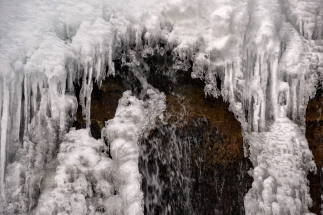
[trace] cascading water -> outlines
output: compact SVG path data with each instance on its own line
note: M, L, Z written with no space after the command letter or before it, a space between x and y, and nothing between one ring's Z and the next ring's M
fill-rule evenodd
M224 165L211 165L211 167L206 167L210 161L205 152L207 138L217 138L218 142L223 141L223 137L220 132L209 134L207 132L215 132L204 128L211 124L206 118L199 118L193 125L184 123L185 124L182 128L168 125L159 126L146 138L141 142L142 154L140 161L140 171L143 177L143 191L145 195L145 214L201 214L205 213L212 214L244 214L244 211L242 198L246 192L249 178L245 179L243 175L247 174L248 165L246 165L244 160L237 162L241 169L235 167L236 163L233 165L228 164ZM240 184L236 188L228 187ZM226 199L229 195L232 199Z
M153 138L149 137L142 143L140 161L141 173L144 179L143 186L145 194L145 214L195 214L192 207L191 196L192 183L191 172L191 142L182 140L175 133L175 127L166 127L160 128L155 132L159 132L169 139L166 143L162 139L157 137Z
M226 139L226 135L238 135L233 132L222 133L226 126L233 128L233 120L224 123L221 118L230 112L223 112L229 107L220 105L222 101L212 100L208 103L203 90L203 81L191 80L189 71L174 71L172 66L174 60L170 53L162 55L158 52L151 55L140 58L140 52L136 52L137 60L141 62L140 66L127 63L122 66L118 61L113 62L117 65L116 72L116 77L125 88L137 92L139 96L143 90L137 76L144 77L151 85L167 91L166 96L167 109L165 120L159 126L143 136L141 140L141 152L139 169L143 177L144 206L145 214L199 214L203 213L214 214L244 214L243 197L250 186L250 179L245 176L250 166L243 158L242 137L240 144L240 156L234 153L226 152L225 145L232 141ZM195 115L200 108L213 113ZM217 161L213 161L213 156L223 156ZM236 121L238 128L241 134L240 124ZM200 107L196 108L195 102L199 102ZM160 83L158 78L162 78L164 82ZM133 51L129 51L133 57ZM236 184L241 185L234 188Z

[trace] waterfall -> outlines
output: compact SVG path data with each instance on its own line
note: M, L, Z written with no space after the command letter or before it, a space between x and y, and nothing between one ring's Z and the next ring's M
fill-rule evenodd
M165 109L163 95L157 89L171 94L174 89L168 88L166 82L176 82L176 75L189 70L192 78L203 80L205 96L221 97L230 104L229 108L242 125L245 152L254 166L249 173L254 179L252 187L244 199L244 206L247 214L308 214L312 202L306 177L309 171L316 172L316 167L305 136L305 115L308 102L315 94L318 85L322 85L322 66L323 4L321 0L306 1L282 0L277 1L251 0L209 0L121 1L110 0L72 1L55 0L51 2L14 0L0 2L0 121L0 214L21 214L36 213L40 204L51 205L46 199L47 188L69 190L69 186L57 179L54 184L48 179L54 171L58 175L62 165L70 160L61 157L63 153L77 154L79 149L64 149L73 143L93 152L93 157L100 159L98 154L104 138L97 142L85 135L94 146L83 144L76 136L81 134L71 128L76 115L77 107L81 104L87 130L91 125L91 95L94 84L100 85L107 76L117 76L118 65L132 68L123 75L124 82L130 82L129 87L138 98L132 97L129 92L124 94L125 100L121 99L115 120L108 121L103 133L111 152L110 157L119 157L112 150L128 146L135 151L134 163L124 166L117 162L110 172L132 169L128 175L140 179L138 163L137 143L141 134L149 138L148 130L160 125L159 131L170 134L169 150L173 150L176 154L168 153L165 158L160 153L162 142L154 137L141 150L142 175L148 179L146 188L152 187L156 195L149 196L145 206L148 213L151 209L150 204L159 206L164 214L171 214L173 208L162 201L161 192L165 187L158 171L149 172L151 167L158 169L158 162L174 165L183 172L169 171L172 185L182 187L180 195L185 209L183 213L194 214L190 189L193 183L189 175L194 174L191 161L188 156L197 140L177 136L176 122L163 131L168 122L162 121L156 126L155 119ZM143 214L139 184L131 184L123 174L116 175L115 188L120 190L118 204L122 205L125 214ZM95 213L90 200L91 194L83 186L88 178L80 176L73 188L76 196L69 204L73 207L53 208L52 213L80 213L85 210ZM165 56L171 59L171 63L157 81L153 78L155 66L144 61L152 56ZM117 118L121 124L127 121L134 123L129 131L139 131L131 137L119 132ZM112 186L109 182L102 182L97 189L104 197ZM76 83L81 84L78 104L74 89ZM129 184L138 195L133 196L126 190L120 191ZM156 164L151 164L149 156L156 157ZM138 109L131 109L131 104L138 104ZM94 167L100 161L88 162ZM158 151L151 155L146 150ZM87 203L81 195L89 197ZM156 99L148 100L149 95ZM169 204L174 205L173 199Z

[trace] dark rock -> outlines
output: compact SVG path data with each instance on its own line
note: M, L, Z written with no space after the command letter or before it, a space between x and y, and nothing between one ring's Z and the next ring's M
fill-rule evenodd
M310 211L316 214L320 214L322 199L321 201L322 188L321 184L323 179L322 177L323 157L323 114L322 116L323 110L323 101L322 90L318 89L316 93L315 97L309 101L306 112L306 137L308 141L310 150L312 151L317 168L317 174L309 173L308 178L310 185L310 193L313 200L313 205Z
M118 84L116 80L112 77L107 77L102 83L100 89L97 84L94 83L91 98L91 124L90 128L92 136L97 139L101 139L101 130L105 125L105 121L113 118L115 114L116 109L118 105L118 101L122 96L123 91L125 91L125 88ZM77 111L77 120L75 121L73 126L77 129L86 128L86 123L82 114L82 108L79 104ZM80 87L76 84L75 89L77 98L79 98Z
M174 95L167 95L167 109L168 123L157 128L141 141L142 149L142 155L140 161L140 169L143 176L143 189L146 197L145 206L145 214L163 214L167 212L171 214L244 214L243 199L244 195L251 187L252 179L247 173L251 166L248 159L244 158L242 137L240 124L228 109L229 105L222 100L204 96L203 85L193 85L188 86L182 85L174 88ZM158 177L160 187L156 188L154 183L148 182L153 176ZM157 198L157 202L152 201Z

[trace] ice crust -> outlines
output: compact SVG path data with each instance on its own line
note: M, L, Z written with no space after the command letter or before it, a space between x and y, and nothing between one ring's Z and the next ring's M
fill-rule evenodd
M31 213L38 215L62 214L78 215L113 214L138 215L143 214L143 194L140 189L141 185L141 176L138 169L139 150L138 139L146 130L153 126L157 118L162 119L162 114L165 108L165 96L161 93L157 93L152 90L148 90L149 99L144 102L132 96L130 91L124 92L123 97L119 100L119 104L114 118L106 122L106 127L102 130L103 139L97 140L89 136L89 129L85 129L77 130L73 129L65 135L63 141L60 145L57 157L56 171L45 176L43 189L37 206ZM14 169L18 170L19 166Z
M270 127L268 132L256 133L252 133L245 137L250 143L250 157L252 162L255 167L251 173L254 179L252 187L245 197L245 206L246 214L307 214L309 205L313 204L309 194L308 182L306 178L307 172L311 170L315 172L316 168L312 154L308 147L308 143L299 127L288 118L284 117L277 119Z
M99 84L105 76L114 74L113 59L122 56L121 50L126 47L140 50L143 56L158 50L171 50L176 62L173 68L188 69L193 61L193 78L199 78L205 81L205 93L216 97L222 95L230 104L230 108L241 122L245 137L246 153L254 163L254 169L250 171L256 181L245 199L245 207L249 214L306 214L311 203L308 191L306 175L309 170L315 171L304 135L305 125L305 112L308 100L314 96L317 84L322 81L323 23L323 4L321 0L304 1L286 0L275 1L253 0L203 0L127 1L100 0L86 1L36 1L13 0L0 2L0 154L0 183L1 201L0 214L4 211L26 213L36 206L46 172L55 169L56 162L62 162L55 159L59 143L63 140L75 117L77 104L73 83L78 82L82 87L79 99L88 128L90 124L90 107L93 82ZM135 140L148 124L141 124L144 116L135 107L129 115L125 116L127 108L121 103L120 111L104 131L112 150L130 144L127 140ZM299 177L299 182L290 182L289 178L279 176L276 171L281 171ZM75 189L75 199L81 202L82 185L84 179L80 178L80 186ZM278 138L279 128L292 129L291 134L282 135L285 139ZM129 189L138 189L137 185L129 185L120 194L121 200ZM130 117L134 122L120 127L124 118ZM103 183L97 189L104 193L109 184ZM129 163L121 169L133 169L137 163ZM133 208L126 206L130 211L137 211L139 202L135 201ZM126 93L125 97L140 106L133 97ZM283 165L276 169L270 165L279 161ZM116 153L115 158L129 155ZM286 146L286 153L281 150L282 145ZM94 154L98 152L91 145ZM74 201L75 208L81 208ZM217 79L221 80L220 89ZM138 152L128 151L133 155ZM297 148L299 142L303 147Z
M114 75L113 57L116 47L120 46L122 40L125 45L131 42L134 29L138 29L142 31L145 20L150 21L151 13L159 3L152 1L103 1L99 0L89 1L37 1L31 1L14 0L0 2L0 94L0 127L1 133L0 144L0 190L1 198L0 215L11 200L25 206L19 211L28 211L35 203L30 203L29 191L35 188L34 184L40 183L44 173L43 169L45 164L39 169L36 168L35 182L28 182L20 187L25 190L26 198L18 200L16 195L10 192L10 187L5 188L5 180L9 180L10 176L5 179L5 171L10 172L9 163L14 161L23 163L26 153L23 148L24 139L38 138L48 142L52 146L46 146L43 152L34 141L34 148L38 147L40 151L35 150L43 157L54 156L58 144L74 120L77 102L74 92L74 83L79 82L82 86L80 97L83 113L89 127L91 95L93 80L100 85L101 80L106 76L106 69L108 65L108 75ZM36 135L38 129L54 133L47 136L43 134ZM159 29L151 27L146 30L152 34ZM141 8L151 8L142 15ZM45 163L51 160L44 160ZM136 36L141 37L141 33Z
M315 171L316 167L312 160L313 156L308 149L308 145L304 135L305 127L305 113L308 100L315 95L316 87L321 80L322 73L322 16L323 6L321 1L264 1L260 0L252 1L192 1L178 0L167 4L164 14L174 22L173 29L170 33L169 40L175 40L179 45L175 48L175 52L184 59L188 58L194 60L192 78L200 78L206 82L205 93L216 97L222 95L230 104L230 108L241 122L244 133L245 151L253 163L254 167L250 172L255 181L245 199L246 214L307 214L312 203L309 193L308 182L306 178L308 171ZM221 87L218 88L217 76L221 81ZM291 175L300 182L296 182L290 180ZM286 176L281 176L282 171Z

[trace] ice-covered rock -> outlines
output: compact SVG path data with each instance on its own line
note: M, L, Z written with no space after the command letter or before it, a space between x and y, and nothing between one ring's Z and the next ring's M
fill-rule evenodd
M140 50L143 56L159 51L171 50L175 60L174 69L188 69L193 61L193 70L192 77L205 80L205 93L214 96L222 95L230 104L230 108L241 122L246 137L253 134L274 138L276 133L271 130L282 119L289 119L294 122L287 124L292 127L299 126L294 135L304 139L304 118L307 102L314 95L316 87L322 80L323 24L323 5L321 0L305 1L284 0L278 1L250 0L166 0L161 2L153 1L117 1L113 0L75 1L56 0L48 2L38 0L32 1L14 0L0 2L0 68L0 188L1 200L0 213L5 209L15 211L19 206L22 211L30 211L37 203L32 201L38 196L44 174L49 163L55 156L55 151L71 124L75 115L76 102L73 83L81 81L82 86L79 99L88 128L90 124L90 106L93 81L99 84L105 76L114 74L113 58L118 57L125 58L121 50L130 49ZM105 134L115 157L131 158L138 152L127 149L131 141L135 141L150 123L142 114L159 115L160 110L150 109L148 103L138 101L126 93L124 101L130 102L122 104L114 120L108 123ZM75 189L79 191L69 207L76 209L86 193L84 179L79 180ZM290 206L287 210L304 210L309 205L310 197L304 197L300 203L294 199L285 204ZM253 196L254 205L260 204L265 199L271 202L270 191ZM135 166L132 160L118 166L120 179L128 168ZM129 184L125 179L124 186L119 190L126 194L130 190L138 190L138 184ZM271 189L277 178L268 175L262 186ZM306 172L297 176L305 178L307 169L294 157L298 171ZM281 203L277 196L277 202L273 203L271 214L280 213ZM126 210L137 211L139 200L127 203ZM109 186L103 182L96 188L106 195ZM262 149L251 152L251 159L261 154ZM123 196L109 201L115 202L114 207L118 207ZM254 151L254 141L247 139L250 149ZM19 189L24 189L22 197L16 195ZM131 63L140 64L134 55ZM124 125L126 118L132 120ZM136 173L130 171L133 177L137 177ZM285 145L295 143L287 141ZM280 144L272 146L278 149Z
M308 171L315 171L316 167L314 161L312 160L313 156L308 146L308 143L298 126L288 118L284 117L277 119L270 127L268 132L256 133L252 133L246 137L249 141L250 145L250 158L255 168L251 171L254 181L251 188L245 197L245 204L246 214L304 214L308 213L308 208L312 205L312 201L309 195L308 181L306 177Z
M116 47L120 45L120 40L131 42L133 38L131 36L135 29L143 32L143 23L149 22L150 12L142 13L142 7L149 8L154 11L158 4L152 1L131 1L123 2L110 0L106 1L97 0L93 1L65 1L57 0L49 2L37 1L28 2L19 0L0 2L0 61L2 66L0 70L0 128L1 132L0 145L0 189L1 199L0 213L2 213L8 199L14 198L10 191L11 187L6 187L5 170L10 174L11 169L8 165L14 161L21 162L24 158L23 139L35 135L37 129L51 131L56 134L47 136L39 135L45 144L32 143L36 145L42 145L45 151L39 153L48 154L47 148L52 148L56 150L61 139L68 130L74 120L76 104L76 99L74 95L74 84L82 78L82 87L80 95L80 104L83 108L83 113L89 125L91 95L93 80L99 84L106 75L106 70L108 66L108 74L114 74L113 56ZM24 204L29 201L27 197L20 200ZM35 204L32 204L21 210L26 210ZM24 166L22 172L27 171ZM28 187L35 187L30 183ZM141 39L141 33L137 35Z
M96 140L90 136L88 129L77 130L73 129L65 135L63 141L60 145L57 157L56 173L47 173L41 195L38 204L33 213L40 215L57 214L69 214L73 215L86 214L97 214L101 213L110 214L117 214L138 215L143 214L143 194L140 189L141 185L141 176L138 169L139 150L138 139L143 133L147 129L153 126L157 117L162 118L162 113L165 108L165 95L148 90L149 99L144 102L132 96L130 91L126 91L120 101L114 119L108 121L102 132L104 139Z

